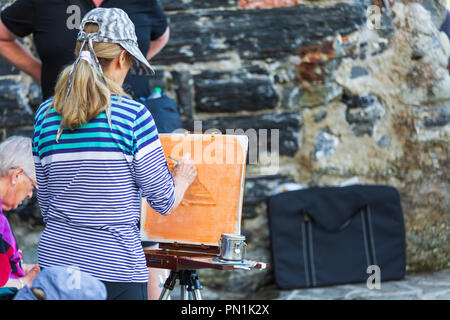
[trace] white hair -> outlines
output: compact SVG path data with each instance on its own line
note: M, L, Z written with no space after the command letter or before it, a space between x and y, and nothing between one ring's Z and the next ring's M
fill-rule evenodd
M6 176L11 168L22 168L26 174L35 179L35 170L33 157L32 150L32 143L31 139L27 137L17 136L11 136L1 143L0 144L0 176Z

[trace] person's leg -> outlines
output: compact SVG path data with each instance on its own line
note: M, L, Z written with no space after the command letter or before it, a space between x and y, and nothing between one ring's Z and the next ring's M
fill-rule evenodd
M151 300L158 300L160 296L163 289L164 284L170 273L170 270L166 269L154 268L149 268L149 272L148 293L148 299Z
M164 284L170 273L170 270L158 268L149 268L148 292L148 300L158 300L162 291ZM157 243L155 245L144 247L144 250L155 250L159 248Z
M140 283L132 282L112 282L102 281L105 285L107 292L107 300L148 300L147 289L147 282Z

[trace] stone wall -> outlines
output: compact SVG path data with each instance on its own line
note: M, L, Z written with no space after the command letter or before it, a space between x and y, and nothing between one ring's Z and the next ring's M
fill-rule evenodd
M243 232L248 238L248 258L270 262L270 244L265 201L284 182L294 182L311 186L336 185L356 175L363 184L388 184L398 188L401 195L407 232L407 263L409 272L436 270L450 267L450 250L448 238L449 178L450 79L447 67L450 50L448 38L437 31L444 18L444 0L389 1L389 8L383 7L379 26L372 12L366 10L369 5L381 5L383 1L358 0L350 1L186 0L161 0L170 21L171 35L169 43L152 62L158 72L150 85L163 87L168 95L177 100L185 129L194 130L194 120L202 120L202 129L279 129L279 171L266 174L264 161L248 165L244 197ZM29 134L31 129L31 112L39 100L39 89L29 78L0 59L0 131L3 138L16 133ZM203 284L228 290L251 293L272 282L271 272L222 272L201 270ZM26 223L16 223L21 236L33 229L38 236L40 225L36 210L21 214ZM23 243L31 244L38 237L21 237Z

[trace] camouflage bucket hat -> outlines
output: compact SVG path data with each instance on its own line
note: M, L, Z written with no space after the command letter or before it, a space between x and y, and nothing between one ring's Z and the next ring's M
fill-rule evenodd
M83 41L90 40L94 42L107 42L119 44L135 58L130 70L130 74L143 75L153 75L155 72L141 52L139 48L135 31L135 27L126 12L118 8L95 8L87 13L84 17L80 25L80 30L77 39L79 41ZM98 25L99 29L96 33L88 34L83 31L86 23L93 23Z
M95 8L86 13L81 22L77 40L83 42L78 56L72 65L69 77L69 81L66 94L68 96L72 87L74 71L77 64L82 60L88 61L97 70L106 85L106 81L101 66L93 48L93 42L105 42L119 44L134 57L129 73L139 75L154 75L155 71L139 49L134 25L127 14L122 9L116 8ZM87 33L83 31L86 23L93 23L98 25L98 31L94 33ZM106 109L106 113L109 125L112 129L111 116L111 109L110 106ZM63 128L61 123L56 138L57 143L62 134ZM88 44L89 52L83 50L86 43Z

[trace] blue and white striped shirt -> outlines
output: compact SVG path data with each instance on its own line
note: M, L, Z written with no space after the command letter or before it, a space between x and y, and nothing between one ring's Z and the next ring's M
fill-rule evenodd
M77 267L103 281L124 282L148 282L148 271L142 247L138 225L140 214L140 198L145 197L153 209L163 215L169 211L175 201L174 182L165 159L155 124L151 115L144 105L128 98L111 95L112 115L112 130L104 112L88 123L72 131L65 128L58 144L55 140L61 118L53 108L46 114L54 98L48 99L40 105L35 117L35 130L33 138L33 152L37 179L39 188L37 196L46 227L40 240L38 251L38 261L40 266L60 265Z

